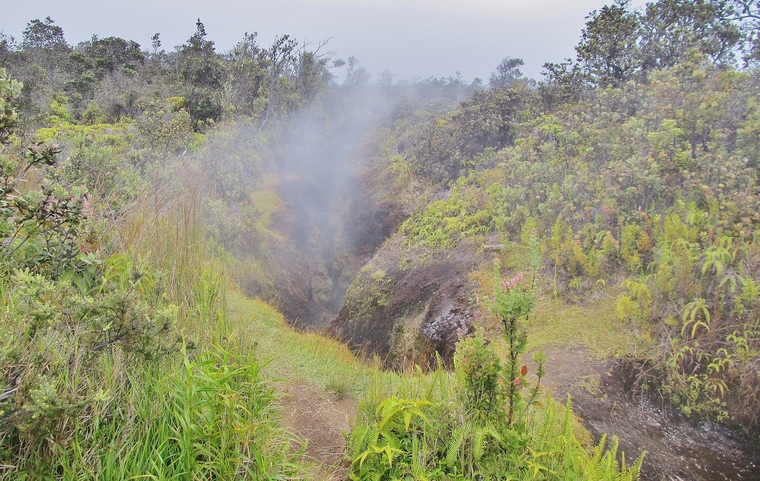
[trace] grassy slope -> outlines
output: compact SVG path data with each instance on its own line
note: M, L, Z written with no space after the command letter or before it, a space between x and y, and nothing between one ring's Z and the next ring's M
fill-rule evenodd
M615 311L615 296L605 296L598 299L591 300L582 305L571 305L558 300L546 299L539 299L529 330L529 348L539 348L547 344L576 344L587 348L592 356L602 358L616 355L625 352L630 340L630 327L621 322Z
M403 385L408 383L412 373L397 373L380 370L382 363L376 359L360 360L342 343L315 333L298 332L288 325L280 312L262 300L247 298L236 285L227 287L227 311L233 325L237 326L238 334L249 345L253 345L255 353L260 359L270 361L264 371L272 378L284 381L310 381L319 385L322 389L360 398L381 390L387 390L387 396L404 389ZM573 344L586 348L593 357L602 358L622 352L629 341L629 328L621 324L615 313L614 297L603 297L580 306L540 297L529 327L529 350L551 345Z
M350 387L344 394L359 396L367 391L369 380L376 376L397 377L392 374L382 373L376 368L355 358L345 345L317 334L307 333L299 333L286 324L284 317L275 308L260 300L247 298L236 286L230 286L227 291L227 307L229 317L238 328L239 335L253 343L255 352L261 359L270 361L265 370L269 376L281 380L306 380L314 382L324 389L333 390L345 385Z
M423 398L431 389L442 393L456 390L456 377L451 373L424 374L418 371L399 373L380 370L380 360L363 360L356 358L344 344L318 334L298 332L289 326L282 315L274 308L261 300L248 298L234 284L227 287L227 310L229 318L246 344L252 344L257 357L269 361L264 370L268 377L285 382L313 382L323 389L359 399L369 407L387 397L396 395L410 397L416 394ZM593 357L601 358L619 351L626 344L625 331L615 322L597 322L603 319L615 319L613 303L602 300L579 307L552 300L540 299L530 329L529 351L549 345L573 344L586 348ZM590 436L577 424L576 435L587 442L591 441Z

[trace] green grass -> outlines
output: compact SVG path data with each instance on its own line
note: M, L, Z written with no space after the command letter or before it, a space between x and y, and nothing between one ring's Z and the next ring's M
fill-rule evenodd
M291 479L303 469L288 455L293 437L281 429L271 384L261 376L259 363L248 356L236 356L218 346L194 358L187 356L179 368L168 363L147 368L130 376L131 387L115 416L105 416L90 429L84 430L67 446L61 446L57 459L59 479ZM27 466L15 475L27 473L31 479L44 475L46 471Z
M260 300L247 298L238 288L232 286L227 288L227 307L231 321L236 326L237 336L252 342L254 351L259 358L272 360L265 369L266 374L274 379L307 380L317 383L323 390L330 390L336 386L348 386L343 388L346 394L359 397L368 391L377 377L390 382L398 381L402 377L395 373L379 371L377 363L365 362L356 358L344 344L314 333L298 333L286 323L284 317L275 308Z
M69 371L69 358L47 361L44 356L62 356L61 350L44 345L48 338L32 338L29 345L38 348L13 351L14 363L33 366L37 360L24 357L37 353L48 367L56 361L61 370L50 386L33 387L23 395L40 396L46 388L54 395L40 400L40 415L51 417L34 435L21 429L0 431L0 479L309 479L309 469L290 447L301 442L281 428L274 380L307 381L326 391L360 400L357 427L374 423L375 408L389 398L431 401L448 413L459 396L460 384L455 373L438 370L427 374L414 367L403 373L382 371L379 360L356 358L345 345L317 334L295 332L271 305L246 297L227 277L204 240L197 222L198 188L169 186L125 211L111 238L125 283L136 277L148 295L148 286L161 287L160 301L178 307L177 327L186 348L157 359L138 359L119 344ZM532 347L560 341L577 341L601 354L615 350L620 343L619 332L605 322L583 327L589 316L587 310L548 302L540 303L531 330ZM273 189L256 198L265 218L277 207ZM0 281L0 308L8 307L18 296L11 285ZM13 325L19 340L29 327L7 316L7 309L0 309L0 319ZM595 315L614 316L614 307L600 302L594 306ZM80 395L82 406L61 404L67 392ZM195 186L192 169L185 169L180 184ZM71 346L80 345L79 331L72 329ZM6 335L0 347L13 346L15 341ZM50 333L69 333L67 329L51 329Z
M227 291L227 308L238 337L249 339L257 356L269 361L263 372L270 378L287 381L307 380L315 383L325 390L358 398L362 404L375 405L388 397L426 398L449 399L455 394L456 381L454 373L441 370L423 373L419 368L411 368L404 372L386 371L381 369L381 360L365 360L357 358L345 344L318 334L298 332L288 325L282 315L275 308L260 300L247 298L236 286L228 286Z
M88 293L71 280L53 281L18 273L16 282L0 277L0 394L15 388L13 398L0 403L0 480L50 479L69 480L92 479L118 480L135 479L304 479L306 470L298 453L290 450L302 442L281 427L277 400L270 377L263 374L264 363L253 355L251 338L237 335L234 319L226 314L225 274L203 241L196 223L194 191L190 189L156 204L147 200L126 211L108 239L118 253L104 259L104 275L112 281ZM102 334L113 326L105 321L126 316L136 335L101 344ZM147 316L160 317L165 310L172 327L155 331L136 323ZM169 346L179 333L181 340L167 351L154 349L144 355L157 342Z
M585 347L593 357L602 358L626 353L630 346L631 336L629 326L620 321L615 311L616 299L614 295L605 294L602 298L590 300L582 305L569 304L560 300L546 299L539 299L529 327L529 350L552 344L556 345L571 344Z

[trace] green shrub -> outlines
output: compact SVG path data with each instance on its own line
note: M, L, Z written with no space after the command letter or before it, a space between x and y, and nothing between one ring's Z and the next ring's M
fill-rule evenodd
M568 401L564 417L560 418L561 407L540 395L540 384L544 374L544 356L536 356L537 368L535 384L528 387L528 368L520 363L527 341L525 326L534 304L532 289L525 291L519 284L523 277L521 273L511 279L497 282L491 309L501 322L507 351L505 359L500 359L481 333L459 342L455 356L456 394L443 390L435 391L435 383L444 373L435 373L430 388L419 398L391 397L378 402L373 413L360 414L359 423L349 438L349 451L353 461L350 480L371 480L420 479L424 480L531 479L561 480L568 479L637 480L644 455L629 467L624 458L618 463L616 439L608 448L604 437L590 452L576 438L572 425L572 411ZM531 262L535 272L539 262L537 237L534 229L530 238Z

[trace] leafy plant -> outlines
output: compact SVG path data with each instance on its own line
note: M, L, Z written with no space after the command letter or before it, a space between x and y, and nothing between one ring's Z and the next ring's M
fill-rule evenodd
M534 307L533 289L525 291L518 285L523 278L522 273L508 280L501 281L497 264L497 285L492 307L502 324L506 358L501 359L481 331L459 342L455 356L455 393L445 391L434 397L436 379L440 382L445 373L435 372L430 389L422 390L425 397L411 399L393 396L379 401L372 416L361 417L349 440L352 461L351 480L425 479L429 480L466 479L637 479L643 456L630 467L616 460L617 442L605 450L605 438L589 454L573 434L569 403L563 421L558 418L558 409L554 402L541 396L540 384L544 374L545 356L536 354L537 371L535 385L528 387L528 367L521 364L527 340L525 325ZM535 229L527 239L534 275L540 263Z
M375 479L396 479L403 473L408 472L425 480L424 467L419 463L426 451L424 434L424 428L430 424L425 412L435 407L431 402L423 400L411 400L392 397L385 400L377 406L375 422L354 432L352 436L352 448L360 452L353 460L353 465L359 466L349 477L354 480Z

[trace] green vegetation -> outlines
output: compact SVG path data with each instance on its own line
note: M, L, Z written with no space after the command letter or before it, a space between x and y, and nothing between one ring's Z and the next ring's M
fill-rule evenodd
M150 53L131 41L110 37L69 46L52 19L30 21L19 46L0 36L0 392L0 479L304 479L318 475L302 454L305 442L281 427L275 379L316 384L320 390L359 400L359 414L347 439L348 479L638 479L642 457L631 464L605 436L594 443L575 420L571 403L557 403L541 389L547 361L539 354L530 373L525 352L550 343L578 342L600 357L617 357L639 391L664 398L685 416L728 423L753 436L760 427L760 198L757 175L760 156L760 75L757 71L757 2L660 0L636 12L624 0L590 14L574 61L548 65L543 83L522 78L519 59L504 58L487 88L449 77L406 84L370 84L366 71L351 57L345 83L337 85L329 70L331 58L281 35L266 49L249 34L229 53L219 54L199 19L194 34L173 53L164 52L157 33ZM346 345L316 333L297 333L287 323L324 321L346 296L332 331L372 355L358 360ZM328 166L305 165L338 140L361 148ZM328 199L314 186L326 172L362 192ZM363 220L364 233L308 218L309 210L337 207L329 216ZM530 287L519 276L502 281L502 273L531 270Z
M660 390L684 412L751 424L758 417L756 368L759 337L752 313L755 305L753 267L757 253L756 235L758 202L751 159L758 157L751 140L757 80L753 74L720 70L699 56L674 68L653 74L650 84L596 91L587 99L526 121L513 146L493 155L494 168L474 172L454 184L451 195L408 219L402 228L409 242L422 245L451 247L464 238L499 232L503 241L522 243L526 227L538 228L550 294L561 299L574 300L592 293L618 292L616 314L635 335L630 348L616 353L642 364L642 387Z
M15 112L5 115L7 147L4 153L4 250L2 293L3 346L2 477L10 479L148 478L285 478L299 475L305 468L289 447L299 441L279 428L272 386L262 375L317 381L320 386L349 395L383 399L395 391L412 394L415 385L445 383L455 391L452 373L408 376L382 372L355 359L343 345L292 331L277 312L262 302L243 299L234 289L228 293L217 263L202 240L195 218L199 202L192 187L195 166L173 162L122 164L125 159L150 158L156 151L139 151L143 135L128 124L87 126L66 120L39 131L44 140L25 150L10 129ZM572 430L568 409L563 428L554 410L547 419L574 447L572 458L588 456ZM274 201L265 190L252 193L266 215ZM4 97L11 101L21 87L8 79ZM56 161L61 144L72 153L64 164ZM278 358L270 367L250 355L254 350L265 358ZM368 276L375 282L384 282L385 272L375 271ZM202 148L215 148L213 139Z
M622 456L622 464L617 459L617 440L607 450L604 439L589 453L574 433L569 402L564 411L551 400L539 395L545 360L540 354L535 356L537 364L535 384L529 387L527 366L521 364L527 341L526 323L534 307L533 293L520 288L521 273L514 278L497 283L492 309L502 325L506 356L502 360L480 331L474 336L460 341L455 356L455 375L449 376L440 371L433 374L426 390L418 389L415 397L391 397L362 406L363 417L351 435L350 448L353 459L351 479L577 479L637 479L643 455L629 468ZM537 240L534 235L534 267L538 268Z
M2 250L0 285L0 479L49 479L212 478L288 477L301 470L287 454L293 438L279 427L272 385L260 374L261 363L251 356L251 345L235 341L235 329L225 321L223 278L200 241L193 219L184 217L176 205L152 216L146 203L132 200L146 195L147 183L124 163L125 151L135 149L126 130L57 124L56 137L72 150L68 162L60 165L55 156L63 148L44 140L25 147L12 130L16 115L12 108L4 108L1 124L3 149L0 153L0 235ZM22 87L0 69L0 95L4 106L10 106ZM119 223L106 216L115 209L121 211ZM189 200L175 193L175 201ZM117 231L106 232L105 224Z
M518 63L505 59L492 89L472 95L451 112L402 133L396 130L409 125L408 115L378 135L387 155L373 165L399 186L394 196L412 205L397 237L380 252L383 259L402 258L406 267L420 264L419 253L473 252L472 245L494 245L503 264L524 269L523 250L530 229L537 228L542 257L540 310L535 325L538 343L568 338L591 347L596 354L620 357L635 374L637 388L668 400L685 415L724 421L752 432L760 419L758 363L760 346L756 307L758 205L756 172L757 144L755 133L758 76L754 69L738 70L735 59L757 14L754 2L660 2L650 3L644 11L633 11L625 1L591 13L574 62L547 66L547 80L539 84L519 78ZM744 44L745 62L754 63L754 50ZM576 311L584 312L581 317L605 320L586 327ZM479 296L488 291L488 282L481 284Z

